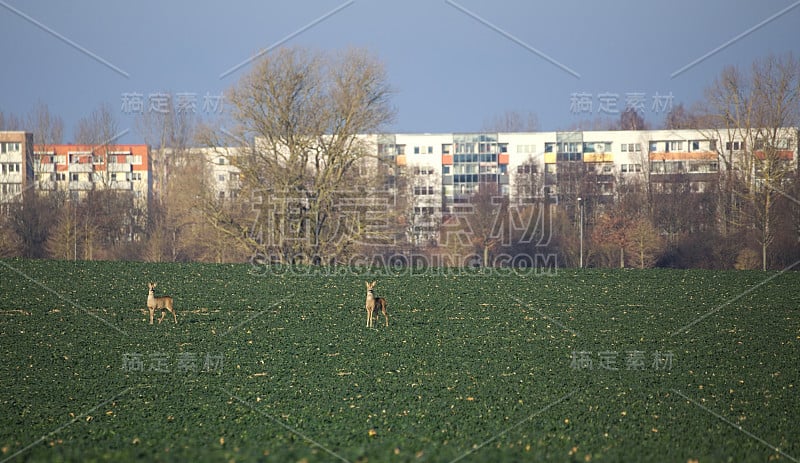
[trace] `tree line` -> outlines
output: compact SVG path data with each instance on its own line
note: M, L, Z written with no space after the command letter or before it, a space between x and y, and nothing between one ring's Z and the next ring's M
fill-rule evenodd
M634 182L617 175L610 200L598 190L607 180L581 163L560 165L558 193L551 195L536 168L514 174L516 187L536 192L529 203L515 203L497 193L496 186L482 185L471 198L469 212L440 215L413 208L414 174L397 166L392 157L367 146L358 134L382 132L394 118L393 91L382 63L367 51L351 49L328 55L300 48L283 48L259 60L225 95L229 110L216 121L201 121L181 111L149 112L137 118L137 129L151 149L154 193L146 210L138 210L129 196L98 189L77 200L59 192L47 195L25 194L0 217L0 257L21 256L66 259L130 259L154 261L236 262L251 259L272 263L320 265L369 262L380 256L415 255L431 263L503 266L554 258L559 266L721 268L784 268L800 259L800 181L797 168L780 153L798 147L785 145L781 128L800 126L800 65L792 55L759 59L748 70L728 67L707 87L705 99L688 108L676 104L664 118L664 129L702 129L709 140L743 140L737 159L722 142L714 146L721 164L714 181L699 191L689 173L675 173L666 183L651 176L649 159L643 158L643 172ZM64 141L63 121L40 102L24 119L0 113L0 130L32 130L35 144L55 144ZM101 106L77 124L73 141L90 145L108 144L120 133L109 106ZM209 160L192 149L195 145L216 151L239 169L235 198L219 198L215 193ZM486 131L536 130L536 114L510 111L486 120ZM605 128L641 130L651 128L635 110L627 110ZM415 240L420 214L441 217L427 226L435 228L437 240ZM235 156L225 150L231 146L239 147Z

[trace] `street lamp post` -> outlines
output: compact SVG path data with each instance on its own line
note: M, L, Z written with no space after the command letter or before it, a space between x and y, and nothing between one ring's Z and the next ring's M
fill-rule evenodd
M583 201L581 197L577 198L580 212L579 232L580 238L579 264L579 268L583 268L583 225L584 219L583 215L584 215Z

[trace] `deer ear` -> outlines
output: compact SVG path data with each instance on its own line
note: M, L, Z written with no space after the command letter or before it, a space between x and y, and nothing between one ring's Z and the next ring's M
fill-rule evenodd
M369 283L365 281L365 284L368 289L369 287Z
M376 281L373 281L372 284L373 287L376 283Z

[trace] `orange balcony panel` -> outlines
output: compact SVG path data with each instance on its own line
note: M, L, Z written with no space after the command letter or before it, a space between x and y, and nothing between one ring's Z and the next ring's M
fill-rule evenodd
M509 164L509 154L507 153L500 153L498 157L498 163L502 165L506 165Z
M406 166L407 164L407 160L406 155L397 155L396 158L396 165L399 166Z
M453 155L451 154L444 154L446 155L442 155L442 165L453 165Z
M775 157L780 160L792 160L794 157L794 152L791 150L776 150ZM755 157L760 160L765 160L766 156L763 150L755 151Z
M648 158L652 161L666 161L695 160L715 160L718 158L717 153L708 151L699 151L695 152L651 152Z

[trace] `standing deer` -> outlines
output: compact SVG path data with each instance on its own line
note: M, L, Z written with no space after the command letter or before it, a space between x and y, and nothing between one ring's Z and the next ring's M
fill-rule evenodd
M154 289L157 285L157 283L148 283L149 291L147 301L147 307L149 311L151 325L153 324L154 312L157 308L161 310L161 316L158 321L160 325L168 310L173 315L175 323L177 324L177 318L176 313L173 307L173 298L169 296L164 296L156 297L154 294Z
M365 282L367 291L366 296L366 303L367 325L368 328L373 326L373 318L377 316L376 309L380 307L385 318L387 328L389 323L388 321L387 308L388 304L385 298L381 297L375 297L373 288L376 284L376 280L371 283Z

